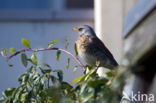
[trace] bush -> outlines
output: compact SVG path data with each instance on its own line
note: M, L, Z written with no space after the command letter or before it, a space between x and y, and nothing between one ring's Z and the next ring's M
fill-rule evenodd
M90 67L86 66L83 66L83 65L79 59L68 51L63 49L57 48L53 48L52 46L58 41L56 40L53 41L48 44L48 48L36 49L31 49L30 46L30 42L26 39L21 39L23 46L27 48L16 52L14 48L10 48L9 51L12 54L9 56L7 56L7 50L1 50L1 53L4 58L8 59L8 60L17 55L20 54L22 63L27 69L28 67L27 71L18 78L19 86L15 88L9 88L7 89L2 93L3 95L0 100L0 103L119 103L121 99L122 93L122 87L124 83L125 73L122 73L124 72L120 70L118 74L117 71L113 72L107 72L104 77L99 77L96 73L97 68ZM69 55L82 67L80 68L90 68L88 73L85 74L73 80L72 83L76 83L75 87L65 81L63 81L63 72L60 70L55 70L50 67L50 65L43 63L39 64L35 52L43 51L47 50L57 50L56 59L58 60L60 56L61 52L67 53ZM27 56L26 52L32 52L31 58ZM69 67L70 61L70 57L68 60L67 67ZM14 66L11 64L9 64L9 66ZM76 48L75 50L76 54L77 54ZM68 41L66 46L67 48L68 43ZM29 62L29 67L28 65Z

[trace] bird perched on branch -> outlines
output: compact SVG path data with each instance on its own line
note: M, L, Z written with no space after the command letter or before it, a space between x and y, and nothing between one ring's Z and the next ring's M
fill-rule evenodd
M94 31L91 27L87 25L82 25L84 26L78 26L80 27L73 28L73 30L78 32L79 36L78 40L76 41L76 45L79 57L84 61L85 61L87 65L94 66L96 66L96 61L99 61L100 62L99 66L104 67L109 69L113 69L114 67L118 66L118 64L111 53L106 47L103 43L96 35Z

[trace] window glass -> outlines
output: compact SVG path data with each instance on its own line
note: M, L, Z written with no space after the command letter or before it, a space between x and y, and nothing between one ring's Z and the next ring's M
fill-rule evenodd
M49 1L51 0L0 0L0 9L45 9L49 8Z
M95 0L0 0L0 9L12 9L10 10L17 9L22 9L20 10L27 9L61 9L59 8L64 9L82 9L93 8L93 1Z
M82 9L93 8L93 1L95 0L66 0L66 4L65 4L67 9Z

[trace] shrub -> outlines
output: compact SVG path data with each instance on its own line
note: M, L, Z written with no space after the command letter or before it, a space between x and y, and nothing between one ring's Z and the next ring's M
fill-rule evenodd
M3 95L0 100L0 103L119 103L121 99L122 89L124 83L124 79L126 74L122 71L122 68L117 74L117 70L114 72L107 72L104 77L99 77L96 73L97 68L90 67L86 66L84 66L78 58L78 57L72 54L68 51L63 49L58 48L54 48L52 47L57 41L58 40L54 40L48 44L48 48L32 49L30 47L31 43L26 39L21 39L23 46L27 48L16 52L14 48L10 48L9 51L11 53L10 56L6 56L8 55L7 50L1 50L1 55L8 60L15 56L19 54L21 55L21 61L23 65L27 68L28 68L26 72L20 75L19 79L18 77L19 86L15 88L9 88L7 89L2 93ZM84 74L84 75L74 79L72 83L68 83L64 81L63 80L63 72L60 70L55 70L51 68L51 66L45 63L38 63L37 57L35 53L40 51L44 51L46 50L55 50L57 51L56 55L56 59L58 60L60 56L61 52L63 52L72 57L78 63L80 67L84 69L86 68L90 68L88 73ZM26 52L32 52L31 58L27 56ZM70 57L68 60L67 67L69 66L70 62ZM77 84L74 87L72 84L73 83ZM9 66L14 66L11 64L9 64ZM75 50L76 54L77 54L76 48ZM67 48L68 43L68 41L66 46Z

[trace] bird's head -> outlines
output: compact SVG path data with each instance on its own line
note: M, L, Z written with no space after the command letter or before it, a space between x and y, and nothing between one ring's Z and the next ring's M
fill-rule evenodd
M84 26L81 26L73 28L73 30L78 32L80 36L81 35L92 36L96 36L95 32L94 31L91 27L87 25L82 25Z

